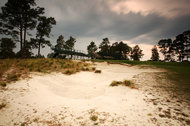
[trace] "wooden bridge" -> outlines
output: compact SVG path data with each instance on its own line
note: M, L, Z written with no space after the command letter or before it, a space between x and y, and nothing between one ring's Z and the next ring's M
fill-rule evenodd
M58 49L54 47L51 47L52 50L54 50L55 54L53 57L56 57L61 54L65 55L65 58L68 57L72 59L86 59L87 58L88 60L91 56L87 54L83 51L79 50L73 50L75 49L71 50L63 49Z

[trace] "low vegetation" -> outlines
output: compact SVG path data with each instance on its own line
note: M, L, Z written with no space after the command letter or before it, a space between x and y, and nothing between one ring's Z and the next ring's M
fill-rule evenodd
M95 73L101 73L101 70L95 70Z
M97 121L98 117L97 115L93 115L89 117L91 118L90 119L93 121Z
M6 102L5 104L4 102L0 104L0 110L6 106Z
M114 81L109 85L113 87L113 86L117 86L122 85L123 86L127 86L131 88L134 88L134 83L132 81L128 80L123 80L125 81Z
M2 82L0 85L0 86L5 87L7 86L5 82Z
M94 71L95 69L95 68L90 66L90 64L83 62L76 62L71 60L55 59L48 59L42 58L40 59L10 59L0 60L0 82L1 86L6 86L5 84L10 82L19 80L19 78L24 78L29 76L27 75L31 72L52 73L50 72L61 72L64 74L70 75L81 71Z

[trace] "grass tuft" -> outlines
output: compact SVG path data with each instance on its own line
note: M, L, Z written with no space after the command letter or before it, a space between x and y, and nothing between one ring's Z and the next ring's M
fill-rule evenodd
M61 73L68 75L70 75L75 73L77 72L73 69L66 69Z
M121 85L130 87L131 88L135 88L134 85L135 84L131 81L129 80L125 80L123 81L114 81L109 85L113 87L113 86L117 86Z
M0 84L2 87L6 87L8 85L4 82L0 82L2 83Z
M17 81L21 75L21 74L12 73L8 75L7 78L8 81Z
M6 102L5 104L4 102L0 104L0 110L6 106Z
M120 81L114 81L109 85L112 86L117 86L122 84L122 82Z
M101 73L101 70L95 70L95 73Z
M93 121L97 121L98 117L99 116L93 115L89 117L91 118L90 119Z
M130 80L124 80L123 83L123 85L127 86L131 86L134 85L132 81Z

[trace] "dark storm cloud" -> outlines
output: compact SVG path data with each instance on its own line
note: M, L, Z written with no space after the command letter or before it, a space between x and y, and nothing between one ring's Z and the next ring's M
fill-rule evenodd
M93 1L85 0L56 0L52 2L45 2L48 0L38 1L40 5L45 7L49 16L55 16L57 19L57 25L54 29L54 34L56 35L63 34L68 35L72 35L76 37L86 37L90 38L90 37L94 38L107 37L105 36L119 40L132 40L139 36L144 35L142 34L147 34L154 40L160 39L164 37L172 37L181 32L190 28L189 22L190 20L190 15L188 14L182 16L178 15L171 18L167 18L166 16L161 15L158 13L154 12L144 15L141 12L135 13L132 11L128 13L119 13L114 12L110 6L106 1L102 0ZM139 41L142 43L155 43L152 41ZM180 10L180 8L175 8L171 11L175 12ZM182 2L184 1L179 1Z

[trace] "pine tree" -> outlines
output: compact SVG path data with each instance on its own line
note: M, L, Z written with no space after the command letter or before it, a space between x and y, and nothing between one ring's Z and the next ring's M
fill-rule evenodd
M90 58L94 58L94 53L96 52L97 48L96 44L92 41L90 44L90 45L87 46L87 48L88 54L92 57Z
M159 61L159 55L158 50L156 46L155 45L152 49L152 55L151 60L154 61Z
M135 60L139 61L140 59L140 57L141 59L144 54L143 55L142 51L138 45L137 45L132 49L131 53L131 57L134 61Z

